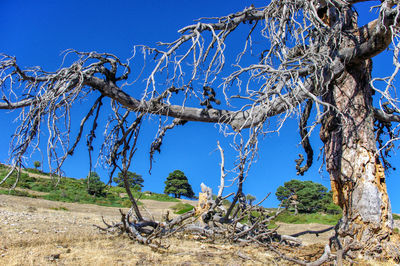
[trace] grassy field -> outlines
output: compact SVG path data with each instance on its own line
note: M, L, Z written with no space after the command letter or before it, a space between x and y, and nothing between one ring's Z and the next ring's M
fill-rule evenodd
M343 215L339 214L335 215L330 214L320 213L302 214L294 215L288 212L283 212L273 221L276 222L286 223L293 224L308 224L312 223L328 225L335 225L341 217Z

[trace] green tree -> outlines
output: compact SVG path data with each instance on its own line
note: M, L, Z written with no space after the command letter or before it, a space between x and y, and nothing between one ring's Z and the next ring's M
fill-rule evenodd
M96 196L105 197L107 193L105 191L106 185L100 180L100 176L95 172L91 172L86 179L87 185L88 183L87 190L88 194Z
M165 182L166 187L165 185L164 193L167 194L173 194L175 198L179 198L182 196L184 196L188 198L192 198L194 197L194 193L190 184L189 183L187 178L183 172L179 170L175 170L174 172L170 173Z
M141 175L137 175L139 174L133 172L127 171L127 180L130 187L137 191L140 191L143 186L144 179L143 179ZM124 187L124 185L123 176L121 172L119 174L118 172L118 177L114 177L113 180L117 185L119 187Z
M42 164L38 161L34 161L34 165L35 169L38 169L41 165Z
M277 190L276 195L279 201L281 201L282 205L286 207L293 206L297 214L297 210L304 213L311 213L319 211L326 211L328 205L333 204L332 199L329 195L332 195L327 192L327 188L321 184L310 181L302 181L294 179L284 183L284 186L280 186Z
M304 188L303 182L299 180L294 179L292 180L284 183L284 186L279 186L276 193L275 193L277 198L281 203L281 205L287 208L291 205L290 199L293 199L299 190L300 190Z
M250 194L247 194L246 197L247 202L248 200L249 205L253 205L252 204L256 199L256 197Z

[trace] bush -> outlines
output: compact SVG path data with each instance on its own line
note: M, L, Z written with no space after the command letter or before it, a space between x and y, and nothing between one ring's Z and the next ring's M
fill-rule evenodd
M400 220L400 215L396 214L392 214L394 220Z
M326 213L329 214L341 214L342 210L341 208L333 203L329 203L331 204L325 205L325 209L324 207Z
M50 173L46 173L38 169L32 168L25 168L25 171L31 173L42 175L46 176L50 176Z
M63 206L59 206L61 207L53 207L49 208L52 210L63 211L69 211L69 209Z
M126 192L125 188L119 187L110 187L109 191L112 192L119 194L122 193L126 193Z
M28 176L29 175L25 173L21 173L20 176L19 181L17 185L19 187L25 188L29 189L30 187L29 183L33 182L35 179ZM1 185L1 187L6 188L10 188L13 186L17 179L17 174L15 170L12 175ZM4 178L8 173L9 169L4 169L0 171L0 179Z
M39 183L35 184L36 183L32 184L30 189L35 191L44 192L50 192L54 190L55 188L50 184Z
M31 194L25 191L13 190L0 190L0 194L9 195L25 197L37 198L37 196Z
M126 199L122 201L121 205L126 208L130 208L132 205L131 201L128 199Z
M134 193L134 196L137 198L144 199L148 199L157 201L168 202L181 202L177 199L164 194L153 193L149 195L143 194L145 193Z
M170 208L173 209L175 214L183 214L192 210L193 208L194 210L194 206L191 205L187 203L184 203L180 202Z
M86 179L88 184L87 189L88 194L96 196L105 197L107 193L105 191L106 186L100 179L99 175L95 172L91 172Z
M228 207L231 205L231 201L230 201L226 199L222 200L222 202L223 206Z
M36 169L40 167L41 165L42 164L38 161L34 161L34 166Z

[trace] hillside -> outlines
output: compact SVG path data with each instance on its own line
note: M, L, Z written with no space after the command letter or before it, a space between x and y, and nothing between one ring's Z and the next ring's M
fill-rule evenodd
M6 195L0 195L0 236L2 240L0 244L0 265L48 265L53 263L71 265L131 265L136 263L141 264L179 264L183 265L204 263L217 264L271 264L274 256L261 248L255 248L251 246L244 247L237 245L210 243L192 241L194 237L188 236L183 239L172 238L164 241L166 245L171 245L166 253L154 252L148 247L134 243L125 237L108 236L100 233L93 225L102 225L101 216L108 222L117 222L120 218L118 208L99 206L91 204L63 203L36 198L36 199ZM143 200L143 206L152 214L159 217L173 203L148 200ZM307 248L309 254L318 254L323 244L317 244ZM305 225L294 225L287 230L303 230ZM321 243L327 240L327 236L322 236L311 241ZM313 229L324 227L320 225L313 225Z
M155 251L149 247L137 244L124 236L113 236L102 234L94 225L103 226L102 217L108 222L116 222L120 221L119 207L110 207L93 204L53 201L42 198L52 192L42 192L31 189L19 187L19 192L31 197L26 197L7 195L0 195L0 265L67 265L122 265L145 264L188 265L195 264L248 265L260 264L267 265L290 265L287 261L283 261L270 251L251 245L243 245L208 241L194 235L179 235L173 238L162 240L163 244L170 247L168 249ZM303 242L302 248L287 247L285 252L300 259L309 260L314 260L322 254L324 246L333 232L326 232L318 236L312 235L304 235L298 238ZM153 217L158 220L168 211L173 216L173 207L178 203L174 201L160 201L142 198L140 207L144 216ZM329 227L329 225L314 224L286 224L277 222L279 233L288 235L307 230L319 230ZM37 178L40 184L47 177L36 174L26 173L29 178ZM195 201L182 200L186 203L196 205ZM121 208L126 212L128 208Z
M46 199L55 201L72 202L95 204L97 205L115 207L130 207L130 202L123 187L107 186L104 185L104 192L100 195L89 195L87 189L87 181L84 179L79 179L64 177L59 179L57 178L52 179L48 174L35 169L24 169L14 191L9 191L15 182L17 177L15 173L0 186L0 194L12 195ZM154 200L162 202L173 202L178 203L182 201L166 195L148 192L133 191L135 198L140 200ZM0 164L0 178L4 177L9 172L9 167ZM188 203L196 204L190 201Z

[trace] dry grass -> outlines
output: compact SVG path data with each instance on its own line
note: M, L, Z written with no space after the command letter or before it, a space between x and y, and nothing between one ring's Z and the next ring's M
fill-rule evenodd
M137 244L126 238L100 234L93 224L101 225L101 218L102 214L107 221L115 221L119 219L118 209L93 205L54 202L41 199L34 199L4 195L0 195L0 265L136 265L151 265L158 264L169 265L210 264L235 265L272 264L272 256L260 248L248 247L241 247L237 245L221 245L194 241L188 236L181 238L174 238L163 241L164 245L170 246L167 250L159 251L153 251L149 247ZM155 209L159 202L148 201L146 205L148 210L154 213L162 214L161 210ZM163 208L177 203L161 203Z
M95 233L81 234L69 234L51 235L43 239L39 236L32 236L25 239L11 240L5 250L4 256L0 260L0 264L5 265L49 265L55 263L69 265L116 265L155 264L170 265L209 264L223 264L221 265L244 264L251 265L256 263L263 264L269 264L273 262L271 256L261 249L257 249L249 247L229 246L200 243L188 240L176 239L172 239L165 243L171 245L169 249L165 252L154 252L149 247L133 243L127 239L111 237Z
M162 244L170 247L168 249L155 251L148 246L140 245L122 236L109 236L100 233L92 224L102 225L101 216L104 216L107 221L116 221L120 219L118 208L106 207L87 204L66 203L4 195L0 195L0 265L157 265L268 265L292 265L260 247L250 246L243 246L224 243L208 243L193 239L193 236L187 235L164 240ZM312 235L302 240L306 243L315 243L301 248L288 248L282 251L298 258L309 260L314 260L322 254L323 244L329 236L328 234L318 238ZM150 201L143 201L149 213L158 218L174 203ZM281 224L280 232L289 233L310 229L308 225L287 225ZM311 225L318 228L324 225Z

